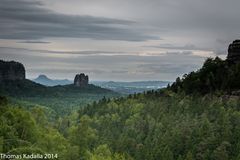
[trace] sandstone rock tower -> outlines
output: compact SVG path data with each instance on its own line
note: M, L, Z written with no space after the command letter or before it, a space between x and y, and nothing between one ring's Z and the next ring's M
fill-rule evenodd
M24 66L21 63L12 61L8 62L6 61L0 60L0 82L8 80L24 80L25 78L25 70Z
M228 52L227 60L234 63L239 63L240 61L240 40L235 40L234 42L229 45Z
M83 73L79 74L78 73L75 77L74 81L74 85L78 87L86 87L88 85L89 81L88 75L86 75Z

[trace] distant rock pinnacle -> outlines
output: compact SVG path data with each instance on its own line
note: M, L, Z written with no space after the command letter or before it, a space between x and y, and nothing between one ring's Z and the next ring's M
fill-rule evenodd
M78 87L84 87L88 85L89 81L88 75L86 75L83 73L79 74L78 73L75 77L74 81L74 85Z
M231 62L238 63L240 62L240 40L235 40L234 42L229 45L228 52L227 60Z

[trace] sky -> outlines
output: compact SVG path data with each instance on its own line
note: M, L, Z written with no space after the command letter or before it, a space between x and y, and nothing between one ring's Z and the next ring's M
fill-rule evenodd
M239 8L240 4L240 0L128 0L17 0L0 0L0 59L19 61L25 65L27 78L32 79L43 73L52 79L73 79L77 73L83 73L88 74L91 80L135 81L148 80L163 80L172 81L186 73L199 69L206 58L218 56L224 59L226 58L228 45L234 40L240 38L240 12Z

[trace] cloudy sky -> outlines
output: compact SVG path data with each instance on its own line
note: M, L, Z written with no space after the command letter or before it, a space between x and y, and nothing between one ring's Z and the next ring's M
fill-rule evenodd
M239 8L240 4L240 0L128 0L20 0L0 0L0 59L20 61L24 64L27 71L27 78L33 78L41 74L45 74L52 78L58 79L63 78L73 79L75 74L83 72L89 75L91 80L109 80L128 81L151 80L173 80L178 76L199 68L207 57L221 56L222 59L226 57L228 44L235 39L240 38L240 12Z

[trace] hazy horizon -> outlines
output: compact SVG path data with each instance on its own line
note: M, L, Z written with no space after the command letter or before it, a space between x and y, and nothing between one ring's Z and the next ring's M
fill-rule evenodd
M0 5L0 59L18 61L24 64L28 80L35 78L42 73L54 79L73 79L76 73L82 73L88 74L91 80L108 81L147 81L145 80L173 81L177 77L201 67L206 58L218 56L224 59L227 54L228 44L239 37L240 20L239 13L240 1L234 0L227 1L223 0L204 0L200 1L182 0L154 0L150 1L146 0L133 0L129 1L103 0L80 1L76 0L1 0Z
M164 81L171 82L173 81L163 80L151 80L153 79L147 80L131 80L133 81L129 80L131 81L117 80L101 80L95 79L91 79L89 80L90 84L92 82L112 82L110 81L117 82L141 82L146 81L144 82L149 81L153 82L156 81ZM46 77L52 80L67 80L72 82L74 81L74 77L72 78L62 78L48 77L50 76L43 74L41 74L36 77L32 77L32 78L27 77L27 79L32 80L36 80L34 79L38 78L38 76L43 75L48 76Z

